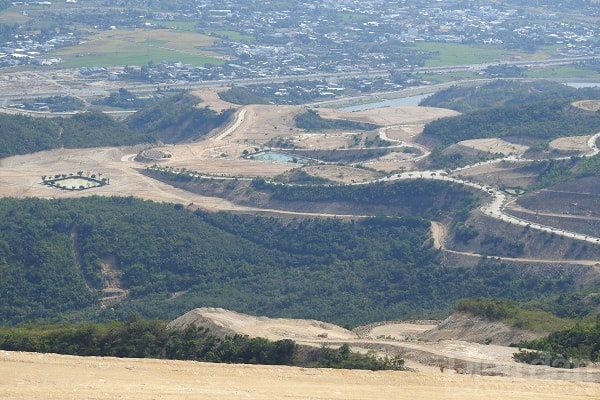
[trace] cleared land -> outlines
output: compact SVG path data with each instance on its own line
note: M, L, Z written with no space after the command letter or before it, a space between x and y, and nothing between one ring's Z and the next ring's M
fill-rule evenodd
M581 100L583 101L578 101L573 104L575 106L585 110L592 111L596 111L600 110L600 100Z
M0 352L0 396L4 399L42 398L47 400L90 399L183 399L187 398L220 399L246 398L253 399L424 399L474 399L531 399L547 395L554 399L597 399L600 394L600 384L592 383L458 375L453 372L378 372L219 364L177 361L101 358L91 357L87 358L41 354Z
M495 138L491 138L489 139L479 139L467 140L459 142L458 144L463 146L477 150L482 151L493 153L501 153L505 155L522 154L529 148L526 146L510 143L501 139Z
M462 374L493 376L497 375L524 378L571 380L586 382L597 382L600 377L600 368L590 367L570 370L516 363L511 357L518 349L506 346L510 343L538 337L542 334L518 329L462 314L455 315L440 323L433 321L396 321L376 323L356 328L351 331L336 325L315 320L257 317L218 308L199 308L185 314L172 322L170 326L181 327L193 323L199 326L209 327L212 332L223 335L241 334L253 337L264 337L272 340L291 339L301 345L316 347L327 346L336 347L344 343L349 343L354 351L365 352L370 350L388 356L401 355L406 361L406 365L414 371L439 373L440 366L455 368ZM491 340L491 344L482 344Z
M221 199L204 197L178 189L141 175L140 170L153 163L133 161L135 155L145 147L134 147L87 149L60 149L0 159L0 187L4 196L53 198L74 197L90 195L123 196L131 195L145 199L195 205L210 210L223 210L244 209ZM295 163L249 160L242 158L244 150L254 152L256 148L263 149L268 148L265 143L282 138L290 139L302 148L329 149L343 148L350 136L343 132L309 133L294 127L294 116L304 111L303 107L255 105L244 107L237 111L236 128L228 135L221 135L228 127L197 142L157 148L173 157L155 162L161 166L186 169L216 176L272 177L298 167ZM415 107L397 108L350 113L336 110L322 110L325 117L372 121L383 126L396 125L410 125L415 133L429 120L454 114L451 110ZM76 172L80 170L110 178L110 185L75 193L54 189L41 185L41 176ZM318 167L317 175L343 182L360 182L373 176L372 172L354 168L327 165ZM216 104L218 109L228 107L213 94L208 97L208 90L200 94L205 101L200 106ZM395 160L384 159L369 166L380 170L386 163L391 170L399 167ZM408 159L417 155L397 153Z

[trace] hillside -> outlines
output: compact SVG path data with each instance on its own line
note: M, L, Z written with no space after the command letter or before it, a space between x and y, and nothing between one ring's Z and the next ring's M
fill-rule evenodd
M493 296L512 299L545 301L583 288L594 291L599 279L595 261L599 252L595 237L585 238L558 229L562 226L581 233L585 218L553 218L557 226L527 226L547 216L514 200L505 188L526 187L532 191L542 172L549 179L564 161L556 160L529 161L521 157L530 148L494 138L468 145L503 149L504 158L453 170L422 171L418 169L431 155L432 148L419 143L425 124L457 112L431 107L386 108L352 113L331 109L318 108L320 118L365 123L377 130L361 131L355 123L322 131L297 127L296 117L307 112L304 107L255 105L232 109L219 99L219 113L209 111L212 103L186 95L174 96L160 108L149 108L133 118L145 132L167 125L183 143L148 148L144 146L83 149L60 149L0 159L0 180L5 200L2 265L6 273L3 315L8 323L41 318L74 320L126 318L131 312L167 319L196 306L216 306L259 315L316 318L349 326L386 319L446 316L456 299L474 296ZM596 151L595 136L582 135L553 143L553 148L567 148L577 173L595 174L596 156L577 159ZM105 176L111 184L79 190L64 190L42 184L45 176L76 176ZM224 130L194 119L197 111L212 122L233 116ZM432 220L446 232L435 248L431 232ZM334 161L314 160L305 165L295 157L302 152ZM584 207L585 192L568 198ZM510 211L531 222L508 220ZM246 214L210 214L222 210ZM141 152L159 157L136 157ZM507 199L495 209L496 199ZM32 197L54 199L35 202Z
M583 367L577 370L559 369L536 365L526 365L518 362L512 357L519 350L509 345L534 339L541 341L548 332L535 331L517 327L519 318L531 316L532 320L551 319L556 326L568 323L566 319L560 320L550 314L538 311L528 311L507 302L490 302L471 300L462 302L463 306L495 305L496 309L508 312L501 321L497 316L487 317L480 315L481 310L476 314L465 311L457 311L443 321L421 320L399 321L385 321L357 327L351 331L332 324L314 320L256 317L218 308L200 308L190 311L171 322L168 326L175 329L184 329L191 325L207 328L223 335L241 334L251 337L262 337L271 340L291 339L302 347L337 347L347 342L354 351L362 352L375 351L388 357L401 356L411 370L430 371L443 366L450 369L454 368L460 374L495 375L518 377L529 377L592 381L600 375L600 370L597 365ZM566 343L566 334L562 343Z
M573 102L585 99L600 99L600 91L596 88L575 88L556 82L544 80L519 80L501 79L485 85L469 87L454 86L435 93L422 100L420 104L426 106L448 108L463 113L506 106L521 106L537 102L543 102L550 98L561 98Z
M348 330L333 324L316 320L258 317L219 308L204 308L192 310L170 322L168 327L175 329L183 329L190 325L195 325L223 335L241 334L251 337L262 337L272 340L290 339L301 346L316 347L330 346L336 348L346 342L356 351L365 353L369 350L392 357L399 354L410 368L421 370L428 370L444 365L457 368L463 373L473 373L481 375L500 375L519 376L523 374L543 376L544 372L528 366L526 371L514 371L518 364L511 358L516 349L507 346L517 341L539 338L544 334L513 327L498 321L494 321L468 313L455 313L443 321L425 320L391 321L377 322ZM565 380L568 375L560 374Z
M468 313L456 313L444 320L436 327L422 333L419 338L426 341L436 341L454 339L458 339L469 342L482 343L491 343L503 346L507 346L520 341L529 340L540 337L541 333L537 333L523 329L520 329L501 322L494 322L480 316L476 316Z
M135 310L150 318L173 319L181 309L189 309L197 305L224 307L253 314L319 319L336 323L356 325L380 320L445 314L457 299L487 294L518 300L540 299L547 295L543 288L553 288L553 294L568 293L579 286L580 269L540 277L535 269L531 270L493 260L478 260L474 267L460 263L440 265L441 252L433 246L429 221L415 216L359 218L355 220L336 218L309 218L282 220L271 217L191 211L180 205L162 204L130 198L90 197L70 200L0 199L0 238L4 251L0 261L5 279L0 282L3 305L0 309L1 319L7 324L43 319L96 320L124 319Z

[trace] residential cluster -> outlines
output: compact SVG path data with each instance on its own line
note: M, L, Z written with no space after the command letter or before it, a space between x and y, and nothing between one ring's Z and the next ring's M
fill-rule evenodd
M426 60L437 55L415 45L421 42L446 42L499 47L508 50L532 51L542 46L551 47L557 56L593 56L600 53L600 27L594 18L564 18L565 13L577 13L590 17L600 16L600 7L592 0L566 1L542 12L525 1L435 0L311 0L266 2L257 0L182 0L160 3L161 9L143 12L135 9L135 1L126 4L129 8L117 9L123 1L111 0L95 11L68 0L65 9L47 9L48 13L62 13L66 21L84 21L97 29L117 29L124 28L165 29L168 21L193 22L197 31L219 38L210 49L227 57L226 65L197 67L182 64L175 60L155 60L156 65L144 71L147 80L155 80L152 76L177 80L249 78L341 72L345 73L401 69L422 66ZM81 32L64 33L39 38L32 34L15 36L9 41L0 44L0 65L12 65L22 63L53 64L61 61L46 54L54 48L74 44L85 39ZM27 3L18 2L13 6L25 14L28 7Z
M415 49L414 44L420 42L450 42L477 45L495 45L508 50L532 51L541 46L552 46L557 55L588 56L600 53L600 26L591 20L587 23L569 21L562 17L561 10L534 13L528 2L521 2L529 8L521 7L515 2L456 1L357 0L303 1L290 8L281 8L278 3L266 4L256 1L231 0L220 2L217 9L212 1L204 0L198 4L198 29L207 33L225 31L232 28L254 39L247 42L226 39L219 45L229 47L230 54L238 60L237 74L251 73L260 75L301 74L315 71L334 72L364 71L371 69L391 69L422 65L425 59L434 55ZM579 11L587 15L600 15L599 7L588 1L589 7Z
M77 44L80 40L72 33L62 34L61 32L48 38L44 38L37 35L29 34L14 34L12 40L4 42L0 44L0 67L4 67L27 64L46 65L54 65L62 62L61 58L49 56L48 53L57 48L69 46Z

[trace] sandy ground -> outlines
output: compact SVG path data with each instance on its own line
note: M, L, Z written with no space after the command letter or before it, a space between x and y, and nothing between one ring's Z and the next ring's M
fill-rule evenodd
M479 139L467 140L459 142L458 144L467 147L482 151L493 153L500 153L507 155L523 154L528 148L527 146L513 144L497 138L490 138L488 139Z
M588 141L590 136L575 136L571 137L558 138L554 140L549 143L549 148L551 149L567 151L576 151L584 153L589 151Z
M47 354L0 352L0 397L4 399L44 399L48 400L89 399L127 399L131 400L168 399L357 399L474 399L530 399L548 396L554 399L597 399L600 395L600 384L590 383L458 375L453 372L378 372L298 368L290 367L214 364L194 362L89 357L85 358Z
M574 106L589 111L596 111L600 110L600 100L583 100L572 103Z
M445 117L458 115L457 111L432 107L410 106L403 106L401 107L388 107L361 111L347 112L335 109L325 108L318 109L319 114L324 118L341 118L366 122L370 122L385 126L408 125L424 124L436 119Z
M571 370L560 370L542 366L531 366L515 363L512 359L515 348L450 340L423 341L419 338L436 329L438 325L433 321L386 322L358 328L357 333L322 321L257 317L217 308L195 309L172 322L172 327L194 322L225 334L236 333L275 340L290 338L303 345L336 347L343 343L349 343L354 351L375 351L380 354L401 355L410 371L381 372L299 368L295 367L212 364L203 362L85 357L0 351L0 399L180 399L184 398L225 399L239 398L266 399L528 399L550 394L555 399L596 399L600 396L599 369L594 367Z
M438 249L444 249L445 239L447 234L447 230L445 226L441 223L435 221L431 221L431 231L434 242L434 247Z

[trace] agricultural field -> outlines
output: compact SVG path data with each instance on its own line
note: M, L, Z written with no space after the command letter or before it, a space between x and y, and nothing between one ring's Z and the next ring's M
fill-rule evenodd
M91 35L87 39L77 46L57 50L52 54L63 59L62 67L88 67L101 66L145 65L149 62L176 61L197 66L203 66L208 63L217 65L223 63L222 57L212 52L200 49L210 46L215 39L205 35L175 30L116 29L107 31L100 31Z
M522 57L525 55L517 51L512 53L505 50L494 47L475 47L471 45L454 43L446 43L425 42L414 45L417 49L435 54L425 62L425 66L433 67L487 63L488 62L497 62L501 60L509 61L514 57ZM540 58L541 55L533 54L527 57L533 59Z

